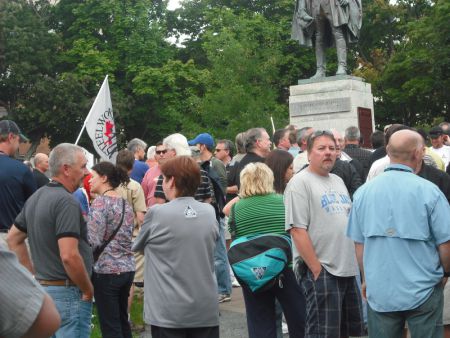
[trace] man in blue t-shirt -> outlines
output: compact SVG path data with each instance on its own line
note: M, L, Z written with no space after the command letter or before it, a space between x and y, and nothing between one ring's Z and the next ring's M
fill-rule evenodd
M10 120L2 120L0 123L0 211L0 241L5 238L7 232L13 223L15 218L22 208L26 200L33 194L36 189L36 185L32 173L29 168L19 161L13 158L19 147L20 141L29 141L21 132L16 123Z
M145 152L147 145L142 139L135 138L129 141L126 148L134 154L135 160L132 171L129 177L141 184L145 174L150 168L144 161L145 156Z

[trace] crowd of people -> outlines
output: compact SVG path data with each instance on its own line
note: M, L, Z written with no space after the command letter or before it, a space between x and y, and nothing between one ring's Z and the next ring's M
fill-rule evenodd
M133 337L129 315L135 292L144 296L144 320L151 328L152 337L219 337L219 303L231 301L232 287L241 287L246 307L248 334L250 338L273 338L282 336L284 320L290 337L403 337L408 330L412 338L450 337L450 285L446 284L450 271L450 123L444 122L426 132L397 123L371 134L371 147L364 144L359 128L350 126L343 132L291 126L275 131L272 136L263 128L252 128L237 135L235 140L216 139L209 133L201 133L191 140L176 132L150 147L141 139L133 139L118 153L116 163L100 162L89 168L82 148L68 143L59 144L48 154L35 154L33 169L14 158L20 142L26 139L15 122L2 119L0 126L0 262L3 282L0 291L0 337L89 337L94 298L103 337ZM238 270L230 267L227 252L235 242L266 234L288 235L292 242L292 260L261 292L252 291ZM261 279L268 267L258 265L253 271Z

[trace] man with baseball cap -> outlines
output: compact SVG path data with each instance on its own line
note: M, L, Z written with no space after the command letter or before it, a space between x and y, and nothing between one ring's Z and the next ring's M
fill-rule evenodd
M431 149L435 152L442 158L444 162L446 167L447 167L450 161L450 146L445 145L444 140L445 140L444 133L443 129L439 126L437 126L432 128L429 132L429 136L431 141L432 146Z
M32 174L28 167L19 161L13 158L19 147L20 141L29 141L21 132L16 123L10 120L2 120L0 123L0 210L3 210L0 213L0 242L4 242L7 233L13 223L15 218L21 210L26 200L33 194L36 189L36 184Z
M215 255L215 267L219 293L218 298L219 302L231 301L231 283L228 259L226 252L225 239L225 223L222 209L225 203L225 197L227 185L227 177L225 165L219 160L213 156L213 152L215 143L213 137L207 133L201 133L192 140L188 141L189 146L196 146L200 152L201 168L207 172L211 182L214 194L212 204L216 211L216 216L219 223L219 237L216 244Z

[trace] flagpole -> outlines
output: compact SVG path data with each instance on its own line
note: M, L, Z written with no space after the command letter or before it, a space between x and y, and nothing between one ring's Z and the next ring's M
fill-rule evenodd
M273 118L271 115L270 118L273 130L273 133L275 133L275 127L274 123Z
M96 97L86 118L84 121L82 128L76 140L75 145L77 145L86 126L86 120L87 122L89 118L98 99L98 95L96 95ZM108 78L108 75L106 75L104 80L100 89L100 91L102 87L103 87L106 82Z

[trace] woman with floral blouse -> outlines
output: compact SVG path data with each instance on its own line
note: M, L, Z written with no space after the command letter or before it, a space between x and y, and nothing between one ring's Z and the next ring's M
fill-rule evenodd
M91 189L97 196L92 203L88 218L89 241L94 252L110 239L109 243L104 248L94 265L94 270L92 278L94 289L94 294L99 317L101 331L103 337L118 337L131 338L132 334L128 319L127 302L135 271L135 263L134 256L131 250L132 240L132 233L134 225L134 217L132 207L114 190L122 183L126 184L129 179L127 173L109 162L100 162L92 168L92 176L89 182Z

